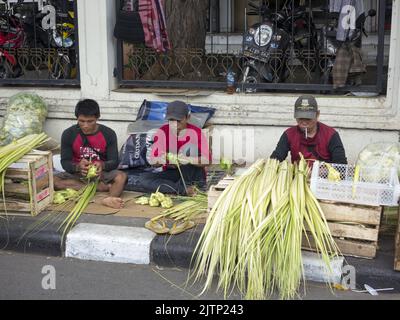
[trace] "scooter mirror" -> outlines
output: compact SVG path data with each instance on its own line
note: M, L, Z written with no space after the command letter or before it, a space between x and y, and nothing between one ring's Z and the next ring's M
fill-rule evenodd
M376 10L372 9L371 8L368 12L368 16L372 17L376 16L376 12L377 14Z

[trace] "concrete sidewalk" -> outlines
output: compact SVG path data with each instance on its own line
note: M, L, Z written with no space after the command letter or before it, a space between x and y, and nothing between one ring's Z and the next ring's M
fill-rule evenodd
M77 224L62 241L60 232L57 231L58 224L50 224L28 235L24 235L28 227L32 226L40 218L10 216L5 220L0 220L0 250L5 250L50 256L69 257L86 260L114 262L118 263L151 264L168 267L190 268L193 253L204 225L200 225L179 235L157 235L143 227L147 219L92 215L85 214L79 220ZM380 236L379 249L375 259L364 259L349 257L345 257L345 263L354 266L356 273L356 281L359 287L368 284L375 288L395 288L395 292L400 292L400 272L393 271L394 255L394 237Z

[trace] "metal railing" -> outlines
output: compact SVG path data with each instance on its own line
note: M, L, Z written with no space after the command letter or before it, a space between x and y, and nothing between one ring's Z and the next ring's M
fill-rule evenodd
M258 24L254 25L249 23L249 4L246 9L244 29L237 33L224 32L217 35L208 33L208 42L204 48L180 48L163 53L159 53L140 44L133 45L119 40L117 49L118 65L116 75L122 87L153 87L226 89L226 74L231 71L236 75L236 90L246 92L278 90L283 91L345 92L351 91L381 93L385 92L387 79L385 61L385 32L386 0L378 1L376 20L378 25L377 40L365 53L362 43L366 38L360 29L356 28L352 40L340 41L336 39L340 14L329 12L329 0L324 0L316 7L316 1L307 0L293 1L248 1L254 3L267 5L268 13L257 10L258 22L270 26L261 31ZM362 62L365 66L365 70L347 73L345 81L340 80L344 72L337 57L339 50L346 50L354 56L364 55ZM267 46L256 45L256 41L268 36L267 32L271 33ZM281 38L288 42L284 45L277 42ZM298 2L303 2L304 6L297 6ZM232 43L233 38L241 42ZM350 64L356 67L352 58ZM222 43L215 40L223 38ZM370 19L366 11L366 19Z
M31 1L15 0L5 0L0 3L0 85L64 86L79 86L80 82L78 54L78 30L77 7L76 1L70 0L35 0Z

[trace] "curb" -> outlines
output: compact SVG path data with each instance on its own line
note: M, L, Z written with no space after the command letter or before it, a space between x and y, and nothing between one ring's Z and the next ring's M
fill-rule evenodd
M164 235L158 235L152 240L150 258L151 263L161 266L170 267L190 268L192 257L197 243L205 225L201 225L185 232L174 236Z
M31 217L13 217L9 217L0 224L0 249L26 253L30 253L61 257L63 254L63 250L64 244L61 239L61 234L57 231L57 227L53 225L49 225L30 234L28 236L24 235L27 229L36 221Z
M50 225L32 234L20 241L21 237L29 226L37 220L31 217L9 217L7 221L0 223L0 250L5 250L51 256L75 258L84 260L103 261L119 263L146 264L152 264L164 267L190 268L194 250L202 232L204 224L180 234L172 236L168 235L157 235L143 227L144 223L136 223L136 226L119 225L103 224L87 222L78 224L67 234L65 243L61 243L61 236L54 225ZM393 288L400 292L400 272L393 271L394 251L394 241L387 237L380 237L380 248L375 259L366 259L346 257L346 264L354 266L356 273L356 281L359 288L366 284L376 288ZM321 269L316 259L307 257L304 266L316 274ZM318 281L318 276L308 280Z

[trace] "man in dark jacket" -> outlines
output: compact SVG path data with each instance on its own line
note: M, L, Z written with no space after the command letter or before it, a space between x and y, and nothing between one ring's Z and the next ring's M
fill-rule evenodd
M300 160L300 152L311 165L310 160L318 160L332 163L347 164L347 160L342 142L338 133L336 130L320 122L319 117L320 113L316 99L312 96L300 96L295 103L295 109L294 116L297 122L297 126L292 127L286 130L282 135L275 150L270 157L281 161L285 160L290 150L292 163Z
M120 197L123 191L127 177L124 172L117 170L118 164L118 155L117 136L113 130L103 125L97 123L100 116L99 106L96 101L90 99L86 99L81 101L76 105L75 114L78 123L65 130L62 135L61 142L61 164L65 172L57 174L54 178L55 189L60 190L70 188L77 190L81 189L85 184L85 180L90 164L96 165L98 175L100 179L98 186L98 191L109 192L109 196L105 197L102 201L104 205L115 208L121 208L123 205L123 201Z

